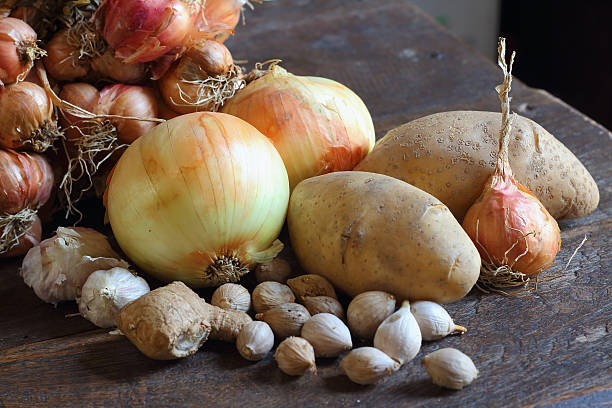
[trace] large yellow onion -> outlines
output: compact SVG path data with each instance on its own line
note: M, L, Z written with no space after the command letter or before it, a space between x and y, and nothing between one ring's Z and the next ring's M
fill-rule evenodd
M330 172L351 170L372 150L375 140L375 135L372 120L367 108L361 99L348 88L332 80L316 77L302 77L291 74L275 64L259 78L249 83L247 87L227 102L222 111L239 117L253 125L273 142L285 162L292 190L301 180Z
M289 198L288 177L281 158L270 141L252 126L238 118L223 114L206 112L184 115L165 122L138 139L127 149L115 167L107 191L107 213L117 242L130 259L144 270L165 281L180 280L197 287L213 286L225 282L236 281L257 263L270 261L282 248L282 244L276 239L284 222Z

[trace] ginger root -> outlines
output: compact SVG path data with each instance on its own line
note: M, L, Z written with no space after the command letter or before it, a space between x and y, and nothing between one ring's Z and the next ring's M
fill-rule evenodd
M234 342L242 327L253 320L245 313L233 310L225 310L207 303L182 282L174 282L166 286L156 289L126 305L121 310L117 319L118 329L143 353L152 359L165 360L174 359L188 356L195 353L208 338Z

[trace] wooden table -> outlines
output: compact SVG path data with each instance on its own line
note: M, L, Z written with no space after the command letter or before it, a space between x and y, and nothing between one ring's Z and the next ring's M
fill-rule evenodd
M612 400L612 323L610 243L611 133L543 90L532 89L516 81L513 90L513 109L537 121L568 146L589 169L600 187L601 201L598 211L581 219L561 222L563 246L553 267L544 274L544 279L558 274L585 235L589 238L560 278L540 283L537 291L513 298L474 292L448 307L456 321L469 327L467 334L425 344L416 359L376 386L358 386L339 374L336 359L318 363L318 376L294 378L281 374L271 356L255 364L240 358L233 345L209 342L193 357L167 363L147 359L121 336L112 336L79 317L67 319L63 315L78 311L73 301L54 307L39 300L17 275L18 261L2 261L0 272L0 406L51 406L55 407L84 406L224 407L247 406L261 407L426 406L454 407L461 406L566 407L609 406ZM295 73L329 77L348 85L364 99L374 118L378 138L391 128L429 113L456 109L499 110L494 87L502 78L496 65L473 51L405 1L286 0L257 7L229 45L237 59L248 59L249 63L280 57L287 69ZM424 354L449 345L470 354L482 375L468 388L455 393L433 385L419 362Z

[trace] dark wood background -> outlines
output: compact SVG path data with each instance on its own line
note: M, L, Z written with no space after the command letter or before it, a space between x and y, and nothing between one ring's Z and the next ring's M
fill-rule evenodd
M486 295L475 291L447 307L457 322L468 327L466 335L425 343L417 358L375 386L358 386L339 374L336 360L318 361L318 375L293 378L280 373L271 356L255 364L241 359L233 345L210 341L194 356L170 363L150 360L136 350L126 339L109 334L79 317L63 317L78 310L74 302L62 303L56 308L39 300L18 275L19 260L3 261L0 270L0 406L105 407L125 406L182 407L294 406L307 407L426 407L484 406L489 407L571 407L608 406L612 403L612 322L610 242L611 133L543 90L531 89L516 81L513 90L513 110L537 121L568 146L589 169L600 187L601 202L597 211L581 219L561 222L563 246L552 268L545 272L537 290L521 296ZM477 54L405 1L284 0L259 6L254 13L247 13L247 25L238 28L236 37L228 43L236 59L246 59L251 64L273 58L283 58L283 66L295 74L326 76L348 85L364 99L373 116L378 137L399 124L430 113L456 109L499 110L495 89L502 76L494 64ZM471 356L482 374L470 387L460 391L444 390L432 384L419 363L424 354L451 345ZM561 273L567 260L586 234L588 239L565 272Z

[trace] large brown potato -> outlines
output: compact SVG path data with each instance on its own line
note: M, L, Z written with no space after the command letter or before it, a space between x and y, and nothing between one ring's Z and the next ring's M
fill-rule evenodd
M494 169L501 122L501 113L469 111L453 111L434 114L412 121L392 130L376 144L372 152L354 169L384 174L400 179L432 194L448 206L457 219L462 220L467 210L480 195L484 184ZM543 128L529 119L514 114L509 150L510 162L514 175L519 182L529 188L555 219L576 218L590 213L598 206L599 192L594 180L582 164L566 147Z
M327 278L338 288L353 296L369 290L380 290L392 293L401 299L425 299L440 302L449 302L463 297L474 285L479 275L480 257L475 246L445 205L433 196L395 178L377 174L361 172L337 172L307 179L298 184L291 195L288 216L288 223L292 246L303 268L310 273L319 274Z

